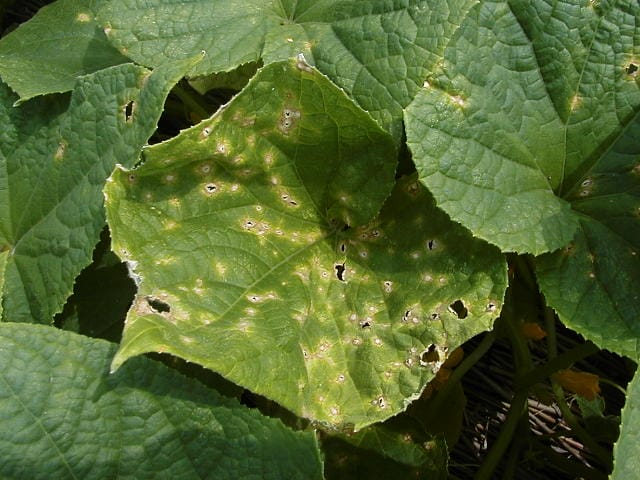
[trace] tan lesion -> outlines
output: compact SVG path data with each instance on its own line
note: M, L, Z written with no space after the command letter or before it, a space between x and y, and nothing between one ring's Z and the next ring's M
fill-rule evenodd
M76 21L80 22L81 23L86 23L91 21L93 17L90 14L82 12L76 16Z

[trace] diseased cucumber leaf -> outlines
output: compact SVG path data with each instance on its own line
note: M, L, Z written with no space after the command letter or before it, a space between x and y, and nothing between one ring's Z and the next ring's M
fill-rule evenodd
M406 113L408 141L422 180L433 193L439 206L477 235L507 251L546 253L535 261L541 289L564 323L603 347L638 359L640 331L640 162L640 78L637 74L640 63L640 10L636 1L592 2L579 7L570 2L550 3L539 1L484 2L471 11L446 50L442 70L431 77Z
M152 351L168 352L216 371L232 381L280 403L298 415L332 425L366 426L402 411L434 375L449 351L479 332L490 328L502 302L506 281L505 261L497 249L473 238L436 208L426 190L411 177L400 180L379 213L394 184L395 146L390 136L318 71L296 60L264 66L239 95L219 113L168 142L145 149L145 163L134 171L116 170L105 188L108 221L115 251L130 264L140 282L137 297L128 317L120 349L112 365L116 369L130 356Z
M215 89L225 89L239 91L246 86L248 82L255 74L258 68L262 66L258 61L241 65L237 68L231 71L212 74L205 76L196 77L189 80L189 85L200 94L204 95L209 91Z
M325 456L325 462L328 478L365 478L369 477L380 478L447 478L447 443L442 435L432 435L424 429L424 425L414 415L426 406L421 398L410 405L407 411L393 417L382 423L375 424L365 428L356 433L336 433L329 435L325 432L320 436Z
M423 89L406 111L407 136L421 180L433 193L439 206L478 236L498 246L504 251L539 254L563 248L573 239L582 216L570 208L576 206L572 194L604 160L612 145L629 126L640 107L640 84L634 67L640 57L640 11L636 0L585 3L512 0L508 2L482 2L469 11L454 37L447 45L441 67L428 77Z
M74 279L91 260L92 251L104 226L102 187L116 163L132 166L139 157L140 150L154 131L166 97L170 89L192 65L193 61L184 61L177 64L168 64L151 73L142 67L127 64L106 69L80 79L69 100L67 96L46 96L12 108L16 98L4 84L0 84L0 122L3 126L0 136L0 251L6 252L6 267L0 283L3 318L18 322L51 323L72 291Z
M208 0L185 1L175 0L113 0L99 12L99 19L112 42L122 53L148 67L160 65L168 60L189 57L204 49L206 59L193 69L192 75L201 75L232 70L242 64L262 60L266 63L290 58L302 52L308 62L327 75L399 139L402 131L402 111L419 89L429 69L440 60L444 46L474 2L469 0L430 1L292 0L234 0L213 2Z
M112 66L127 62L127 58L118 52L108 41L103 31L94 20L95 13L104 0L60 0L44 7L31 19L0 40L0 76L20 97L20 102L39 95L72 90L78 77Z
M372 478L383 478L406 479L412 478L436 480L448 478L447 467L447 450L445 442L442 438L434 438L417 445L409 434L399 434L381 425L374 425L350 437L343 436L327 437L322 440L322 447L325 459L326 478L335 479Z
M578 233L570 244L559 251L536 258L535 263L540 286L548 303L554 307L564 323L601 347L629 356L637 361L640 356L640 113L638 113L617 140L592 166L574 188L566 193L579 220Z
M640 445L640 412L638 403L640 398L640 380L637 371L635 376L628 385L625 405L622 412L620 436L614 446L613 452L614 460L614 467L610 477L611 480L625 480L631 478L635 478L640 467L640 462L638 454L638 445Z
M48 479L53 478L103 479L108 478L139 479L144 478L209 479L263 478L322 479L322 466L315 436L312 432L293 432L276 420L266 417L147 358L134 359L115 374L109 375L109 363L116 348L114 344L39 325L0 323L0 362L2 369L0 380L0 416L4 419L0 435L0 475L4 478Z

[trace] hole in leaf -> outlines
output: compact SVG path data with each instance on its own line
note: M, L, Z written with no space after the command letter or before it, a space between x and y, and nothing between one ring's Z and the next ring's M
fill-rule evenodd
M634 63L630 63L627 67L626 69L626 73L629 75L635 76L637 73L639 69L639 67L638 65Z
M464 304L461 300L456 300L456 301L452 303L449 307L457 316L459 319L463 319L467 317L468 313L468 311Z
M339 280L344 282L345 281L344 276L345 269L345 265L344 263L342 264L336 264L334 267L336 271L336 276Z
M125 119L126 122L130 122L132 117L135 105L134 101L130 101L125 105L124 109Z
M437 362L441 359L435 345L431 344L421 355L421 362L426 363L432 363Z
M371 326L371 321L368 319L366 319L359 322L361 328L365 329L366 328L370 328Z
M167 303L154 297L147 297L147 302L150 308L154 311L158 313L170 313L170 305Z

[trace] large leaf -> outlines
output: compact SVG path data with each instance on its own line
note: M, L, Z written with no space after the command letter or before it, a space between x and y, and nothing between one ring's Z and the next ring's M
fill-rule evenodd
M614 466L613 471L610 477L611 480L624 480L632 478L636 478L640 465L638 450L640 443L640 378L637 371L634 377L627 387L627 396L621 419L621 429L619 438L615 444L613 452L614 456Z
M436 209L428 193L413 179L400 180L378 217L374 218L394 184L395 150L393 141L375 122L316 70L295 62L269 64L223 111L170 141L145 150L145 164L133 171L117 170L106 187L107 213L115 251L130 264L140 282L139 292L128 317L121 347L113 362L115 369L131 356L150 351L165 351L213 369L235 382L276 401L301 416L336 425L351 424L359 428L402 411L434 375L448 351L480 331L490 328L503 298L506 279L505 264L497 249L475 239Z
M159 68L153 74L141 67L128 64L110 68L82 78L73 92L70 105L66 96L42 97L12 108L16 98L5 85L0 84L0 122L3 126L0 137L0 251L8 252L4 274L0 283L4 317L12 321L48 323L61 308L72 289L74 279L91 260L91 254L104 224L102 188L107 177L117 162L131 166L138 158L140 150L154 130L169 90L193 62L187 61Z
M312 432L294 432L284 427L280 421L268 418L168 369L158 362L143 358L136 359L113 375L109 375L109 363L116 348L113 344L44 326L6 323L0 325L0 365L0 416L4 422L0 433L0 475L4 478L50 479L55 478L103 479L110 478L135 479L167 478L178 479L207 478L214 479L261 478L322 479L322 468L315 436Z
M640 91L637 72L640 55L640 9L636 0L592 2L512 0L508 2L482 1L471 10L445 50L443 66L430 76L406 112L407 138L422 180L433 193L439 206L478 236L497 245L503 250L538 254L563 248L574 236L581 216L571 210L572 195L606 156L615 140L628 128L640 106Z
M638 112L613 145L589 168L582 180L566 194L579 218L579 230L573 241L564 249L537 258L535 262L539 283L548 303L556 309L563 322L600 346L638 360L640 355L640 114Z
M430 67L440 60L443 48L465 13L475 3L470 0L429 1L383 0L304 0L240 0L226 1L194 0L187 2L179 0L115 0L106 5L98 16L112 42L122 53L147 66L158 66L170 59L184 58L205 50L206 59L193 70L194 75L230 70L242 64L263 59L265 63L290 58L300 53L343 88L365 109L400 139L402 110L417 92Z
M328 437L322 440L322 447L325 458L326 477L333 480L361 478L427 479L432 480L448 479L447 464L447 450L445 441L441 438L430 439L419 445L415 444L410 434L399 435L383 426L375 425L349 437L343 436Z
M0 76L20 97L20 102L38 95L72 90L78 77L95 72L101 69L128 61L108 41L103 31L94 20L95 13L104 0L61 0L42 8L34 17L0 40Z

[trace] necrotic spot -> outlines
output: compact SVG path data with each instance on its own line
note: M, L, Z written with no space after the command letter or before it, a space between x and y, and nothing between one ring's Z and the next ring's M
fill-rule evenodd
M336 277L341 281L345 281L344 276L345 269L345 265L344 263L342 264L336 264L334 267L336 271Z
M131 101L130 101L125 105L124 109L124 113L125 119L126 122L130 122L135 109L135 102Z
M421 362L425 363L429 363L438 362L440 359L439 354L435 345L431 344L421 355Z
M359 323L359 324L363 329L370 328L372 323L372 322L370 318L366 318L368 319L362 320Z
M154 297L147 297L146 299L149 306L152 310L158 313L170 313L170 305L167 303Z
M456 301L452 303L449 307L453 313L455 313L459 319L463 319L467 317L468 313L468 311L464 304L461 300L456 300Z

